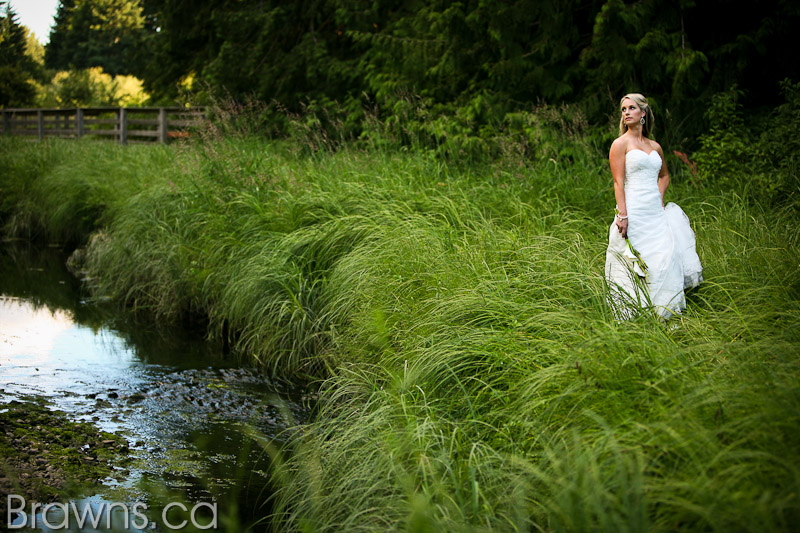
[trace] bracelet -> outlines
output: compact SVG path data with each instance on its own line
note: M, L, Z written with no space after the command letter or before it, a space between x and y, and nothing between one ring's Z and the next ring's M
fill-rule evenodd
M629 218L628 217L627 215L623 216L616 214L617 218L621 220L625 220Z

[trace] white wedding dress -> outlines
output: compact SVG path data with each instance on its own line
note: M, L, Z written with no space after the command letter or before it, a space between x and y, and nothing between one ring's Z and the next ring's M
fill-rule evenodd
M670 203L663 207L658 185L658 175L663 162L657 151L646 152L635 149L626 153L624 190L628 220L628 239L644 264L640 264L613 222L610 228L605 270L610 293L609 302L618 320L630 319L642 308L652 308L662 317L667 318L685 309L684 290L698 285L702 280L702 267L696 251L695 237L686 215L678 205Z

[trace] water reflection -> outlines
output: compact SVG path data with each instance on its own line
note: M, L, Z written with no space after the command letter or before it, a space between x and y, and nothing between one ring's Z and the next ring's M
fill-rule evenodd
M88 394L92 391L124 381L129 387L141 380L142 365L126 342L107 328L96 330L76 324L72 319L71 312L34 305L31 301L2 295L0 301L0 385L7 398L31 394L44 395L58 403L68 397Z
M69 313L61 310L37 309L28 302L16 298L2 297L0 303L0 345L3 354L7 357L29 353L36 353L49 352L54 346L56 336L74 325Z
M136 460L124 482L104 485L89 499L75 501L98 506L105 502L148 502L150 514L158 514L170 501L185 501L188 508L199 502L217 502L225 521L241 529L264 515L268 464L262 448L248 435L257 434L268 440L281 438L291 423L286 417L301 419L307 416L305 391L272 384L255 369L243 368L222 354L220 347L203 341L199 333L173 328L165 330L110 308L87 302L78 282L64 267L66 257L57 249L39 250L22 245L0 245L0 403L33 395L46 398L75 419L89 420L104 430L125 435Z

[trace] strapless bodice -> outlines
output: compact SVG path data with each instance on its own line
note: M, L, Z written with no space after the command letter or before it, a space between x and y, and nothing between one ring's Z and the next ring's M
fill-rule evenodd
M625 170L626 185L640 185L651 184L657 181L658 175L662 165L662 159L656 150L647 153L639 149L634 149L626 153Z

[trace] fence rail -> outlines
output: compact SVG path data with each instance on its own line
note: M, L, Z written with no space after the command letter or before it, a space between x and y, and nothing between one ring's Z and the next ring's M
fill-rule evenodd
M189 108L173 107L140 107L132 108L110 107L89 107L65 109L2 109L2 131L4 135L36 136L40 141L47 137L79 138L85 136L111 137L123 144L142 142L157 142L166 143L172 139L189 137L191 128L199 126L205 118L205 109L200 107Z

